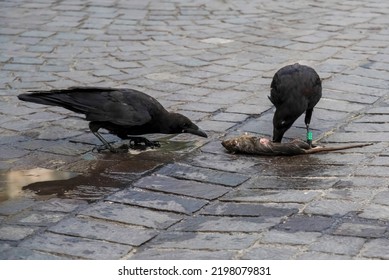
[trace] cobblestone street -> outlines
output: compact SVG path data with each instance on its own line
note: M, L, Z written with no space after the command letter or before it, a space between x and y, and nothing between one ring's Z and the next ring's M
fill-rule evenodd
M389 259L389 2L375 0L361 1L320 1L188 0L182 1L164 0L98 1L0 0L0 174L0 259ZM184 114L209 134L207 139L188 134L174 135L150 135L162 143L162 147L154 150L122 154L98 153L95 147L102 144L89 130L87 122L69 110L19 101L16 95L32 90L62 89L73 86L94 86L138 89L154 97L169 110ZM355 143L374 143L370 146L336 152L288 157L267 157L230 154L221 145L222 140L245 133L271 137L274 109L268 98L271 80L275 72L283 66L297 62L313 67L322 78L323 96L315 108L311 123L314 141L327 146ZM306 129L302 115L285 134L286 139L305 138ZM104 132L104 137L116 146L126 142Z

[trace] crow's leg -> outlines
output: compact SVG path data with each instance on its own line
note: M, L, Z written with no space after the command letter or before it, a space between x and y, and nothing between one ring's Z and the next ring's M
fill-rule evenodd
M149 147L151 148L160 147L160 143L157 141L152 141L147 139L143 137L135 137L131 136L131 137L126 138L130 140L130 147L133 148L137 148L135 147L140 145L144 146L145 148Z
M102 142L106 149L113 153L123 152L125 150L123 149L117 149L113 147L108 143L98 131L100 129L100 125L96 122L90 122L89 125L89 127L92 133ZM99 152L102 149L98 149ZM126 151L128 151L127 149Z
M111 152L113 153L117 153L119 151L113 147L103 138L101 134L96 131L97 132L92 131L93 134L102 142L106 149L107 149Z
M313 109L308 109L306 112L305 118L305 122L307 131L307 142L312 148L312 133L309 128L310 127L310 123L312 115Z

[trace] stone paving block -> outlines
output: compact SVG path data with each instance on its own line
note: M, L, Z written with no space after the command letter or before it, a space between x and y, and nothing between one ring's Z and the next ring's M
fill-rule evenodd
M366 94L374 96L381 96L384 94L381 89L364 86L356 85L355 85L348 83L339 83L336 81L332 82L327 82L326 85L327 88L336 90L340 91L351 92ZM356 103L355 105L355 109L357 109L358 105ZM341 109L341 108L342 107L338 106L334 108L338 108Z
M35 227L27 226L9 225L3 224L1 225L0 226L0 240L4 240L17 241L21 240L34 233L38 229Z
M226 109L226 112L230 113L234 113L251 114L260 114L270 109L270 105L259 105L241 104L234 104Z
M38 130L39 134L38 139L47 140L54 140L65 139L71 137L77 136L82 134L85 132L79 131L74 131L64 128L54 126L43 130ZM87 126L87 123L84 124Z
M176 101L191 102L195 102L199 101L200 97L195 95L191 95L183 94L177 93L179 94L175 94L165 97L169 100ZM206 113L196 112L198 115L202 115L203 117L207 115Z
M325 98L324 100L323 97L317 105L317 108L319 108L336 111L347 112L353 112L361 110L364 108L364 105L356 103L339 100L329 99Z
M244 83L252 79L252 77L243 76L241 75L237 75L235 72L234 74L230 74L226 75L220 77L220 81L227 81L239 83Z
M336 236L324 235L312 244L309 248L310 250L315 251L330 253L347 255L354 256L358 254L365 242L364 238L354 237L346 237Z
M61 32L61 33L54 34L52 38L55 40L59 40L76 41L84 41L88 36L83 34L79 34L71 32ZM63 25L70 26L78 25L78 24L70 22L68 22Z
M2 152L0 156L0 159L5 160L9 159L22 158L26 156L31 152L29 151L23 150L16 147L8 147L10 146L5 147L3 144L1 147Z
M227 90L231 89L238 84L236 83L224 81L222 81L216 80L218 81L210 80L209 81L202 83L201 86L208 89L217 90Z
M193 121L198 121L206 117L207 115L208 114L203 112L187 111L177 111L175 112L180 113L187 117Z
M221 144L219 141L214 141L210 142L201 147L200 150L203 152L214 154L220 154L224 155L226 154L225 149Z
M323 215L344 215L350 212L358 211L362 208L362 204L357 202L351 201L336 200L328 199L321 200L315 201L309 203L304 209L304 213L310 214Z
M222 92L218 92L218 91L209 93L205 96L200 99L201 102L215 104L220 104L220 106L231 104L242 103L250 94L244 91L235 91L223 90ZM223 113L221 114L226 114L237 117L238 116L235 116L240 114L235 114ZM222 120L225 121L234 121L231 119L225 119L227 120Z
M178 231L210 232L259 232L263 230L267 229L279 223L281 219L278 217L241 217L199 216L188 218L173 226L172 229Z
M182 218L181 216L176 214L170 213L166 213L132 206L128 206L121 204L104 202L100 202L84 210L80 214L98 218L105 219L112 221L124 223L134 225L138 225L153 228L160 229L164 229L181 220Z
M345 222L340 225L334 232L334 234L348 236L362 237L369 238L374 238L383 237L385 236L386 228L388 227L381 225L368 224L353 222Z
M27 31L21 34L20 36L27 37L31 37L44 38L49 37L55 34L55 32L46 31L32 30L31 31Z
M11 223L23 225L42 226L46 226L55 223L59 221L67 215L65 213L53 212L41 212L25 211L27 212L20 213L13 216L9 219L10 224Z
M247 114L235 113L230 113L220 112L211 118L217 121L234 122L242 122L246 120L249 116Z
M370 108L366 110L366 113L359 116L351 123L364 123L364 124L368 123L375 124L373 123L378 123L383 125L386 123L384 115L389 111L388 107L388 103L384 101L380 101L382 102L376 102L375 106Z
M190 160L191 164L202 167L210 168L219 170L232 172L251 173L256 172L256 168L250 168L261 162L261 160L256 158L248 157L242 157L239 155L229 154L227 153L219 155L220 154L216 155L212 153L203 153Z
M368 165L377 166L375 165L382 166L388 166L389 164L389 158L386 150L385 150L381 152L379 156L375 157L374 159L369 161L368 164Z
M356 92L342 92L340 96L339 91L333 90L328 90L326 96L327 96L332 99L337 100L341 100L350 102L354 102L366 104L372 104L377 101L379 97L362 94L354 93Z
M348 189L350 188L354 189L359 188L367 188L367 190L378 188L384 188L388 185L387 184L384 177L366 177L368 176L361 177L357 176L354 176L350 177L341 179L333 185L334 190L335 189L340 189L344 188Z
M44 59L43 61L42 58L34 57L14 57L12 63L18 64L35 65L40 65L44 63Z
M175 249L208 250L238 250L247 248L253 244L258 238L258 234L251 234L241 233L237 235L233 235L226 233L203 233L181 232L167 232L159 235L149 244L153 247L159 249L163 248L170 249Z
M230 122L219 121L209 120L203 120L205 121L200 121L197 125L203 129L203 130L208 131L224 132L237 124Z
M316 126L315 127L316 129L320 128L324 124L328 123L328 128L326 129L330 129L335 128L336 124L343 121L348 117L349 113L345 112L337 111L330 111L325 109L317 108L315 106L315 115L311 117L313 120L317 117L321 124L320 127ZM325 125L324 128L326 128Z
M225 251L221 250L219 251L199 250L177 249L153 249L155 248L147 249L137 253L128 259L143 260L167 260L165 259L174 260L221 260L232 259L236 253L231 251Z
M1 202L0 207L0 214L3 215L12 215L27 209L35 205L35 201L29 198L20 198L16 199L10 200L3 202Z
M335 224L336 220L333 218L321 216L309 216L300 215L294 216L289 218L283 223L277 226L277 229L281 230L285 230L289 232L297 232L301 231L312 232L322 232L330 228Z
M58 77L59 76L66 80L67 79L69 79L79 83L81 83L81 85L89 85L98 83L102 81L102 78L100 77L96 77L89 74L88 72L84 71L76 71L72 72L62 72L58 73ZM67 40L65 37L64 40Z
M354 69L350 69L346 72L352 75L363 77L367 77L370 78L384 81L387 80L386 71L382 71L373 69L369 69L361 65L361 66ZM374 110L374 108L371 109Z
M54 46L40 45L33 45L28 48L29 53L30 52L43 53L50 53L54 50Z
M345 82L356 85L367 86L369 87L376 88L386 89L388 82L384 79L377 79L377 77L375 78L363 77L356 75L347 75L343 77L342 76L342 81ZM387 58L386 56L385 59Z
M190 102L192 103L187 103L183 105L179 105L178 108L180 110L196 111L210 113L214 112L220 109L220 105L216 104L211 104L196 102Z
M334 188L334 189L330 191L323 194L324 197L330 199L344 201L358 202L362 202L362 203L371 199L372 194L372 190L370 189L344 188ZM336 183L335 187L339 186Z
M383 191L376 194L373 200L374 203L389 206L389 191Z
M42 147L41 150L48 153L60 155L67 156L81 155L91 151L94 147L93 146L81 143L75 143L70 141L64 140L66 141L55 141L55 145L51 145Z
M14 248L4 252L0 252L0 259L9 260L63 260L66 258L46 253L33 250L25 248Z
M317 177L318 171L321 177L330 177L343 176L343 174L349 174L353 172L353 167L345 165L341 166L335 166L337 167L319 164L306 165L291 162L286 164L277 164L258 166L258 168L262 175L269 176L278 176L284 179L287 177ZM298 161L298 155L294 160Z
M31 209L38 211L59 212L71 213L72 212L80 207L88 205L86 201L78 200L66 199L52 198L52 199L38 203Z
M193 181L181 180L169 177L155 175L141 178L140 180L134 183L136 187L160 191L166 193L170 193L182 195L192 197L211 200L215 199L227 193L230 189L226 187L218 185L208 184Z
M201 214L205 215L236 216L257 217L261 216L278 217L290 216L298 212L298 208L287 208L271 207L256 203L244 203L222 202L217 202L212 204L205 207L201 212Z
M68 256L68 258L97 259L118 259L129 253L132 248L131 246L88 239L50 233L43 233L26 240L20 244L20 248L26 248L50 253L61 254Z
M288 178L273 176L262 176L253 177L252 179L245 183L245 187L252 189L267 189L286 190L290 189L313 190L328 189L334 186L340 179L334 178L326 178L304 177L294 177Z
M56 225L49 228L49 231L61 234L87 238L90 239L102 240L135 246L139 246L157 235L157 231L140 227L130 226L123 224L94 219L78 217L67 219L62 221Z
M387 114L389 113L389 107L387 107L387 104L383 104L384 107L374 107L369 109L366 113L368 114L372 114L374 116L376 114L378 115L378 119L375 120L378 121L379 121L380 118L382 121L382 115ZM368 116L363 116L363 117L357 120L355 121L357 121L361 119L368 118L372 121L371 117L373 117L370 115L366 115Z
M279 247L266 245L262 245L259 247L253 248L247 251L242 255L241 259L250 260L287 260L294 259L294 256L299 252L299 248L296 248L296 246L285 246Z
M301 260L349 260L354 258L351 256L346 255L332 254L320 252L312 251L307 251L297 256L296 259Z
M42 111L36 113L28 115L28 119L30 120L43 122L52 121L56 121L61 120L61 124L63 122L64 116L54 113L50 112Z
M227 186L231 187L235 187L245 182L250 177L242 174L214 170L187 165L181 164L168 164L158 171L158 174L169 176L181 179L193 180L202 182L215 184Z
M382 238L378 239L373 239L366 242L361 252L361 255L365 257L374 258L378 258L388 260L389 258L389 240L386 238Z
M144 207L153 209L165 211L170 211L178 213L188 214L188 215L199 210L208 203L206 200L184 197L169 194L165 194L157 192L152 192L141 190L125 189L107 197L106 200L111 201Z
M389 172L389 166L364 166L363 168L359 168L355 173L355 175L360 176L367 176L382 177L386 177Z
M378 204L370 204L365 207L359 215L360 217L370 219L376 219L388 221L389 219L389 206Z
M2 253L3 254L5 255L4 252L10 249L14 248L16 247L14 247L10 244L11 242L9 243L2 241L0 243L0 259L3 259Z
M318 239L321 235L321 233L313 232L298 232L292 233L281 231L275 230L271 230L266 232L265 232L260 240L261 243L276 243L280 244L301 245L308 245L312 243Z
M233 191L224 196L219 200L223 201L246 202L274 202L276 203L281 202L285 202L306 203L311 201L320 196L322 193L318 191L306 190L283 190L281 191L275 190L250 189L248 190L239 190Z
M367 154L353 153L353 150L350 150L350 153L345 153L345 151L341 152L326 153L316 154L310 155L310 159L316 160L320 162L321 164L326 165L359 165L365 161L369 158ZM329 146L331 145L324 144L324 146ZM322 145L319 142L318 145Z

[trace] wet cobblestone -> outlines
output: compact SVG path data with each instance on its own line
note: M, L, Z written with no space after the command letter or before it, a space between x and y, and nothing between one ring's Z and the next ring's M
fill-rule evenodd
M89 239L102 240L135 246L139 246L157 235L157 231L145 228L132 226L99 220L86 218L77 217L62 221L54 226L49 228L49 231L60 234L84 237Z
M0 259L389 259L389 151L388 136L389 90L388 3L376 0L339 2L331 0L311 5L310 1L204 1L126 1L87 3L81 1L61 2L49 0L36 1L1 1L0 45ZM128 87L140 90L158 99L167 109L182 113L196 122L210 136L206 140L186 135L164 137L157 135L150 136L161 141L162 147L158 150L116 155L95 152L99 141L89 132L87 123L67 110L18 101L17 95L30 90L64 88L72 86ZM311 123L315 140L324 145L359 143L374 143L366 147L330 153L291 157L256 157L228 154L220 144L223 139L246 132L271 137L273 109L267 97L273 74L281 67L296 62L307 64L316 69L322 79L324 95L315 108ZM62 182L48 178L44 187L11 176L13 170L31 170L37 167L82 174L82 181L74 181L72 188L62 186ZM305 137L305 124L302 116L284 136L288 139ZM120 145L119 138L103 132L108 141Z

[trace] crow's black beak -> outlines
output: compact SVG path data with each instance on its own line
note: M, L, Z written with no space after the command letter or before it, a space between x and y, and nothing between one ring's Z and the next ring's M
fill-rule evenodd
M207 138L208 137L206 133L202 130L198 128L199 129L195 129L189 128L188 129L184 129L183 132L192 134L203 137Z

